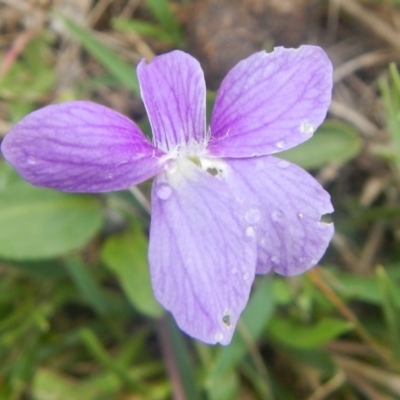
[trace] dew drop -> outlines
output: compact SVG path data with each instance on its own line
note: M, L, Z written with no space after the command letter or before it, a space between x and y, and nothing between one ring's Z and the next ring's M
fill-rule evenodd
M35 157L33 156L29 156L27 160L28 164L31 165L36 165L37 163L37 161Z
M175 174L173 173L177 172L178 166L177 168L177 163L175 162L171 162L167 164L164 168L165 169L167 173L171 174Z
M281 140L276 143L276 147L279 149L284 149L286 146L286 142L285 140Z
M172 192L171 188L169 186L165 184L162 184L157 188L156 193L159 198L163 200L166 200L171 196Z
M248 280L250 277L250 273L249 272L245 272L242 277L244 281L245 280Z
M112 173L108 173L107 175L107 179L111 179L109 180L113 179L114 175Z
M289 162L285 160L280 160L277 164L278 167L284 169L288 168L290 166L290 162Z
M272 263L277 264L278 264L279 260L279 257L277 256L272 256L271 259Z
M272 219L276 222L282 222L284 220L285 216L283 212L279 210L274 210L271 215Z
M315 128L311 123L307 122L303 122L300 127L300 131L303 133L308 134L313 134L315 130Z
M219 332L215 334L215 338L214 336L216 342L220 342L222 341L224 336L223 333Z
M244 217L247 223L253 224L259 222L261 217L261 214L259 209L255 207L251 208L246 212L246 213Z
M250 237L254 237L256 233L256 231L254 227L249 226L249 227L246 228L246 236Z
M304 215L302 213L298 213L298 217L299 219L303 219Z
M237 268L236 269L235 267L231 269L231 273L233 274L237 274L238 271Z

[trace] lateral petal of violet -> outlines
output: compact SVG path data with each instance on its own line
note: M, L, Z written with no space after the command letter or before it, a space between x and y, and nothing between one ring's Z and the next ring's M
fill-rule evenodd
M287 161L271 156L265 156L254 158L225 160L229 167L224 178L235 196L245 202L253 212L248 215L249 222L253 221L258 241L258 261L256 273L263 274L273 270L279 274L289 276L301 274L317 264L325 252L334 232L333 224L320 221L322 216L333 211L329 195L316 180L303 169Z
M238 319L247 302L254 277L256 261L256 239L252 230L248 232L246 223L243 217L244 211L240 204L236 204L223 181L202 170L189 160L181 159L175 172L158 175L153 183L152 196L152 214L150 234L149 255L150 270L153 288L157 300L172 313L180 329L196 339L212 344L217 343L228 344L231 340Z
M157 174L163 167L158 159L164 154L152 145L135 124L124 116L106 107L86 101L73 101L55 105L47 106L28 115L11 129L2 142L1 149L6 160L12 164L22 177L34 185L47 187L69 192L99 192L125 189Z
M205 126L206 120L205 108L206 94L204 75L199 62L191 56L181 51L174 51L156 57L149 64L142 59L137 68L137 73L141 88L141 93L153 131L153 141L155 145L165 151L172 151L185 144L201 143L205 145L205 139L206 130Z
M238 63L225 77L218 92L211 121L211 138L208 148L209 153L215 156L230 157L247 157L271 154L291 148L309 139L325 117L331 100L332 90L332 65L325 52L317 46L302 46L297 49L276 48L272 53L259 52Z

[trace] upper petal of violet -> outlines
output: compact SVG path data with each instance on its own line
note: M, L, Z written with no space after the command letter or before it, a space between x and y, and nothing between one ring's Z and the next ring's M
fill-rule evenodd
M152 193L152 213L149 248L149 260L153 289L156 297L163 306L172 313L179 327L189 335L207 343L215 343L228 344L231 340L238 319L247 302L254 277L256 262L256 238L253 231L244 218L245 210L234 198L223 181L202 170L189 160L179 159L170 172L161 173L154 181Z
M315 130L325 118L331 100L332 84L332 65L324 51L320 47L307 45L296 49L275 48L271 53L259 52L238 63L225 77L218 92L211 120L211 138L208 148L209 153L215 156L230 157L247 157L270 154L291 148L310 138Z
M159 150L154 148L136 125L126 117L106 107L86 101L74 101L45 107L28 115L11 129L2 142L1 149L4 156L27 181L35 185L71 192L99 192L125 189L157 174L163 167L159 159L164 154Z
M198 61L188 54L181 51L174 51L157 57L151 62L141 61L137 68L137 72L141 88L142 98L145 104L153 132L153 141L155 145L164 151L184 150L188 146L205 145L205 122L205 110L206 92L204 74Z

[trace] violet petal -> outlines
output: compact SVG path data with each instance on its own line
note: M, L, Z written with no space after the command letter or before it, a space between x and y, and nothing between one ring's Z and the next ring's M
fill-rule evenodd
M174 151L184 146L200 143L205 146L205 122L205 107L206 93L204 75L199 62L191 56L181 51L174 51L157 57L149 63L141 61L137 68L137 72L141 88L141 95L146 107L153 132L153 141L155 145L164 151Z
M156 177L152 192L152 216L150 233L149 254L150 269L154 293L159 302L173 314L179 327L189 335L204 342L212 344L218 342L225 345L230 342L240 314L247 303L255 272L256 258L256 237L247 231L247 224L243 217L244 210L234 199L223 181L202 170L189 160L181 159L171 170Z
M248 205L247 221L252 224L257 233L258 245L258 263L256 273L266 273L273 270L280 274L289 276L299 274L304 272L316 264L324 254L334 232L333 224L320 221L322 216L333 211L329 195L315 179L301 168L284 160L271 156L266 156L248 159L235 159L225 160L229 167L224 175L224 179L239 200Z
M124 189L141 182L157 174L163 167L158 159L164 154L153 147L137 126L126 117L106 107L86 101L73 101L55 105L47 106L28 115L11 129L2 142L1 149L4 156L27 181L35 185L47 187L69 192L100 192Z
M331 100L332 84L332 65L324 51L316 46L302 46L297 49L276 48L272 53L259 52L240 62L228 73L222 83L217 96L211 122L211 138L208 148L209 153L215 156L230 157L248 157L275 153L295 146L310 138L315 130L325 118Z

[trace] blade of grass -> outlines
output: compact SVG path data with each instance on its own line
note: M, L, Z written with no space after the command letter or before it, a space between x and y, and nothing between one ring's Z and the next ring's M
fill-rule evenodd
M395 354L398 360L400 360L400 325L398 319L398 310L396 310L396 305L393 298L393 285L385 271L382 266L378 266L376 273L378 284L379 289L382 300L382 306L390 339L392 346L393 351Z
M187 399L194 400L201 400L200 395L195 381L192 364L188 356L189 352L181 334L170 316L165 316L159 320L159 332L160 342L164 358L172 385L174 394L173 398L176 400L183 400Z
M103 44L89 31L79 26L69 19L63 17L62 20L67 28L79 42L85 50L95 58L119 83L123 86L128 88L133 91L136 95L140 95L140 91L138 81L133 66L123 60L119 55Z
M65 266L76 286L78 287L84 298L87 302L99 315L104 317L110 315L111 311L109 306L109 302L97 283L91 275L86 267L78 259L75 258L66 260Z

